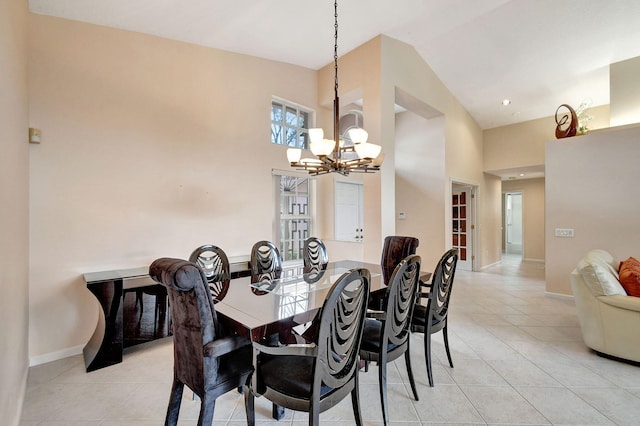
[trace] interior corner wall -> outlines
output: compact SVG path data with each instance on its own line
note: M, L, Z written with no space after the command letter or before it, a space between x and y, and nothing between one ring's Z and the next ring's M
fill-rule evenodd
M0 387L0 424L11 426L19 424L26 386L28 370L28 298L29 276L28 264L29 254L29 225L28 220L29 204L28 187L29 183L28 102L28 82L27 75L28 53L28 1L2 1L0 5L0 197L0 291L0 343L0 376L2 383Z
M477 186L480 190L480 206L486 201L481 199L489 192L481 192L484 181L482 162L482 131L474 120L431 69L410 45L382 35L384 74L383 84L389 87L397 88L419 101L430 109L441 113L444 121L444 167L439 184L443 186L437 190L443 197L439 204L443 209L442 213L433 213L438 216L444 215L444 222L439 223L433 231L442 233L439 241L444 242L444 246L435 249L442 252L450 247L448 237L451 233L450 182L454 180ZM484 217L484 210L479 209L477 218L479 225L486 221L487 225L476 247L481 251L486 242L485 237L491 239L500 234L500 227L494 225L490 218ZM429 162L426 153L416 159Z
M229 256L248 255L253 242L272 238L275 202L271 169L290 169L285 147L270 143L270 112L272 95L317 110L317 72L306 68L127 31L46 16L31 14L29 57L29 117L42 131L42 143L31 147L30 166L30 249L29 353L33 364L78 353L96 328L99 307L95 297L87 290L82 273L147 265L160 256L187 258L194 248L206 243L218 244ZM22 159L6 159L12 167ZM21 138L26 134L26 127L20 123ZM26 179L15 179L20 185Z
M572 294L569 277L581 257L590 250L598 248L608 250L616 259L623 260L631 256L638 258L640 254L637 237L640 233L640 200L635 190L640 180L640 169L638 163L640 156L640 126L603 130L582 136L549 141L546 145L545 208L545 252L546 290L551 293ZM555 237L555 228L568 228L574 230L574 238Z
M523 210L523 260L544 262L545 256L545 229L544 224L545 178L536 178L534 179L523 179L502 181L502 193L509 192L522 192Z
M638 77L640 74L640 57L630 59L615 63L610 65L610 94L611 116L611 126L618 126L636 123L640 123L640 81Z

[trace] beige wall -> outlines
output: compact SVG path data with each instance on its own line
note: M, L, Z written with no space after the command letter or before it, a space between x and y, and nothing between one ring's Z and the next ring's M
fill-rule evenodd
M19 422L26 384L28 365L28 295L29 273L28 268L29 250L28 205L29 163L27 81L28 1L1 1L0 6L0 197L0 291L0 343L0 425L17 425Z
M544 178L509 180L502 182L502 192L522 192L523 228L523 260L544 261L545 257L544 247L545 247L544 209L545 203L545 194L544 192L545 182Z
M483 183L479 197L484 201L481 207L481 213L483 218L483 223L479 225L478 233L481 237L482 245L479 249L484 262L481 266L488 266L501 261L502 252L501 235L500 231L502 226L501 221L501 181L499 177L485 173Z
M395 203L397 235L414 236L421 241L416 253L422 257L423 270L433 270L449 241L445 239L443 228L445 221L445 198L446 192L445 163L444 116L427 120L409 111L398 114L396 120L395 150L396 164L396 199ZM406 219L397 218L400 213L405 213Z
M482 187L484 180L482 169L482 132L475 122L437 77L412 46L384 36L378 36L352 51L341 55L339 65L341 103L347 103L362 98L365 127L369 133L369 141L382 145L386 157L380 173L348 178L363 181L365 190L365 239L362 247L364 259L373 262L379 261L384 236L395 234L412 235L417 232L429 236L437 236L425 258L437 261L444 250L448 248L446 236L450 234L451 212L447 201L450 197L451 180L457 180ZM443 117L438 136L444 145L444 168L439 165L437 180L420 182L422 193L440 194L436 204L431 206L426 222L415 222L420 216L415 214L401 224L397 220L398 199L404 199L405 195L397 193L407 181L403 180L411 171L411 164L408 170L401 170L407 163L402 159L395 158L400 152L394 147L402 130L396 129L396 118L394 108L396 101L396 88L413 98L426 109ZM333 68L332 63L319 71L319 104L329 106L332 98ZM499 225L487 225L485 234L480 234L479 248L483 246L485 239L493 240L500 231ZM431 153L420 147L415 151L422 164L432 164ZM484 217L483 203L487 201L481 198L479 204L479 220L494 221ZM495 262L500 257L485 259L481 254L478 264ZM330 199L324 199L328 206L334 202ZM423 245L421 250L427 250L427 246Z
M640 74L640 57L636 57L628 60L616 63L610 65L610 94L611 116L611 126L617 126L636 123L640 123L640 82L638 78Z
M78 352L92 334L97 318L98 304L84 286L82 272L146 265L159 256L186 257L196 245L211 242L223 247L230 256L246 254L255 240L272 238L273 216L272 168L288 170L284 147L269 144L269 104L272 94L318 110L318 124L331 131L332 65L316 71L140 34L32 14L29 81L30 118L43 130L43 142L31 151L30 355L36 363ZM482 131L411 46L381 35L340 58L340 88L347 103L361 97L370 141L382 144L386 157L381 173L351 177L365 183L365 243L358 245L329 241L332 252L378 262L383 237L396 232L395 96L397 87L444 116L439 126L444 146L444 169L428 191L439 194L435 212L428 219L424 238L441 242L425 256L433 260L448 247L446 237L450 232L450 187L452 179L478 186L479 266L499 260L495 247L500 235L499 216L493 215L500 193L495 181L482 173ZM322 176L316 182L321 201L318 232L324 237L332 237L332 177ZM422 150L422 161L430 162L432 153ZM407 234L414 230L408 221L402 225ZM433 182L421 182L423 190Z
M545 146L546 142L555 138L555 131L556 125L554 115L548 117L490 129L483 131L484 145L483 158L485 171L489 172L515 168L541 166L545 164ZM609 105L588 108L586 113L593 117L588 123L588 129L597 129L609 127ZM572 105L575 109L579 105Z
M333 242L329 243L339 250L357 250L362 253L364 261L379 263L383 237L388 231L393 216L389 217L388 206L394 198L393 177L393 122L389 125L389 119L393 120L393 100L381 101L381 38L377 37L349 52L340 52L339 69L339 94L341 105L341 114L346 112L345 105L359 99L363 100L364 125L369 135L368 141L382 145L385 156L384 166L379 173L363 175L355 174L346 177L329 175L319 177L318 181L329 190L324 191L325 197L320 200L326 211L333 215L334 204L333 195L333 180L338 179L349 181L362 182L364 189L363 203L364 207L364 241L355 247L352 243ZM333 129L334 67L332 62L318 71L318 103L324 107L322 111L325 134L332 134ZM333 219L326 221L329 226L325 230L326 236L333 236ZM391 102L391 113L383 107Z
M546 143L551 140L555 140L555 116L551 116L487 130L483 131L483 152L484 170L489 173L502 171L517 168L529 169L533 172L544 171ZM530 260L544 260L546 256L545 252L544 189L544 180L532 179L505 181L504 186L499 192L503 192L508 188L516 190L522 188L529 188L525 196L523 220L524 258ZM593 118L588 123L588 127L591 131L609 127L609 104L590 108L585 112ZM498 243L502 246L502 232ZM499 206L500 222L502 213ZM497 200L489 198L493 203Z
M396 88L427 107L427 109L441 113L444 121L443 126L444 155L445 167L440 179L435 182L426 181L421 183L423 190L430 184L440 185L428 190L432 195L438 193L442 196L432 208L444 210L433 214L437 217L444 217L444 227L441 221L431 227L429 235L441 235L430 249L439 254L450 247L448 237L451 233L451 181L457 181L477 186L480 194L488 193L483 191L484 179L482 168L482 133L477 124L411 46L387 37L383 37L383 81L389 88L384 93L393 92L395 98ZM499 235L500 229L492 224L492 218L485 216L487 210L485 204L492 202L480 195L477 205L478 223L483 231L478 233L478 241L477 266L498 261L490 256L488 258L483 255L485 245L490 243L496 233ZM418 149L416 158L429 163L431 154ZM401 226L408 231L411 227L411 220ZM429 258L438 260L439 256L430 253ZM401 172L396 163L396 174ZM428 249L423 245L422 251ZM396 215L394 210L394 224ZM392 207L395 211L395 202Z
M637 164L640 159L640 126L628 128L614 128L593 132L584 136L548 141L546 151L546 236L546 289L551 293L571 294L569 275L581 257L591 249L600 248L610 251L614 257L621 260L631 256L640 256L638 237L640 233L640 200L636 189L640 180L640 169ZM574 228L574 238L554 237L555 228Z
M31 120L42 129L42 143L31 150L30 354L37 362L78 352L91 336L97 320L98 305L81 278L84 272L147 265L159 256L187 257L194 248L204 243L216 243L230 255L247 255L254 241L272 238L274 200L271 168L289 169L284 147L270 144L269 118L271 95L276 95L315 109L317 74L311 70L135 33L31 14L29 93Z

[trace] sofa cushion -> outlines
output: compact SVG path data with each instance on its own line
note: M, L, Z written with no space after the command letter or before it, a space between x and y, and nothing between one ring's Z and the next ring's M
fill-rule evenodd
M640 262L636 259L631 257L620 263L619 280L628 295L631 296L640 297Z
M611 255L607 251L600 249L595 249L590 251L578 262L577 269L587 285L591 290L595 296L612 295L626 295L627 293L620 283L617 268L618 264Z

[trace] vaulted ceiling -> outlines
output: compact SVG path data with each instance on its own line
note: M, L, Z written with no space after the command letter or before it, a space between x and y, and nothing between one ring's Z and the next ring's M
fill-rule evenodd
M560 104L567 103L577 108L585 99L594 106L609 104L609 64L640 56L640 0L341 0L338 5L339 33L339 54L344 54L379 34L384 34L412 45L476 120L482 129L486 129L552 115ZM30 10L35 13L55 16L145 33L318 69L333 61L333 1L267 0L188 0L30 0ZM511 99L511 105L503 106L502 99Z

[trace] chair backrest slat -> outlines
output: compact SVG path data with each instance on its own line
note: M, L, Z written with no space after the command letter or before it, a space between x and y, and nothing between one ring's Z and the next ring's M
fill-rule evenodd
M252 282L258 282L264 279L273 279L280 278L282 271L282 260L278 248L270 241L263 240L256 243L252 247L250 260L251 268Z
M428 306L428 314L431 320L437 322L443 321L447 316L452 287L458 258L458 250L454 248L444 253L437 265L433 275L431 293Z
M227 293L230 282L230 271L229 262L225 252L220 248L214 245L208 244L199 247L194 250L189 257L189 261L198 265L203 271L208 283L208 285L215 303L223 299Z
M359 351L362 335L370 285L370 274L368 270L362 268L349 271L342 275L331 288L321 310L320 317L320 326L318 334L318 355L315 366L314 393L319 392L323 383L332 388L338 388L352 380L355 369L359 367Z
M387 314L382 335L382 347L386 347L385 342L391 343L397 346L404 344L409 337L411 318L416 298L420 272L421 257L416 255L411 255L405 258L395 269L391 279L391 284L388 286L384 303L384 310Z
M318 272L326 269L328 262L328 258L326 246L324 244L318 237L311 237L305 240L304 245L303 255L304 271L305 273Z

